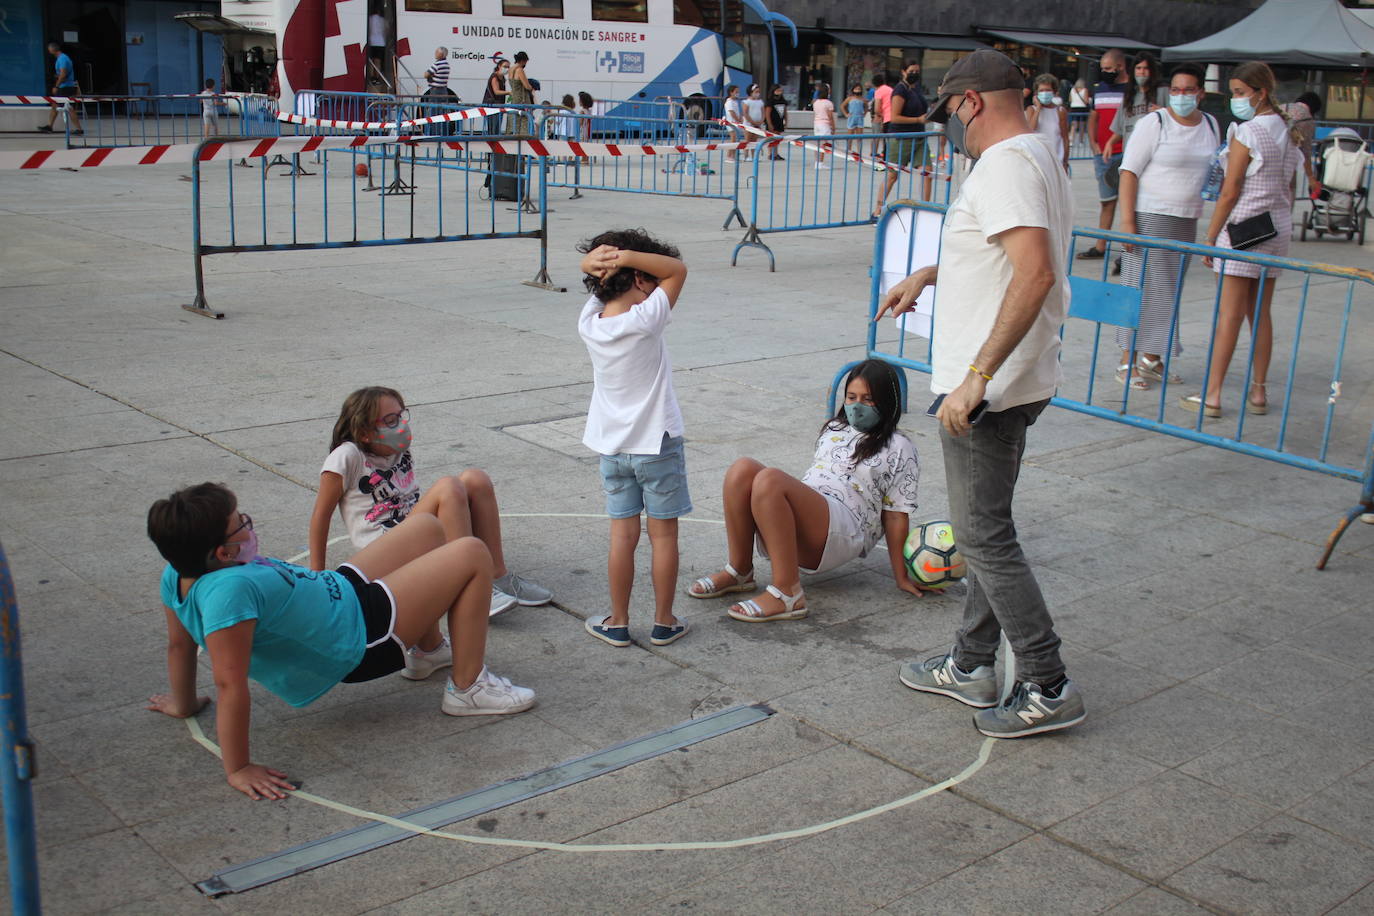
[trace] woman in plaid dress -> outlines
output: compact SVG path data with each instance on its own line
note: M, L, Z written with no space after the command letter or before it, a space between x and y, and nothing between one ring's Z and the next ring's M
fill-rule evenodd
M1252 252L1281 256L1288 255L1294 198L1293 181L1301 157L1289 120L1273 99L1275 78L1267 64L1254 61L1237 66L1229 82L1232 114L1242 122L1232 128L1225 165L1226 175L1207 233L1207 244L1231 248L1228 225L1269 212L1277 236L1248 249ZM1242 324L1248 321L1253 327L1252 372L1247 411L1259 415L1267 412L1266 380L1271 357L1273 338L1271 304L1278 271L1256 265L1237 261L1206 258L1204 264L1223 275L1219 309L1211 351L1210 370L1205 393L1183 397L1179 405L1210 417L1221 417L1221 391Z

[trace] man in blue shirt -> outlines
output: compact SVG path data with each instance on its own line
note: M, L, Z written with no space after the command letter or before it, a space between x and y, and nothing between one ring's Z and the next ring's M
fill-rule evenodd
M55 59L53 84L49 95L56 97L70 98L79 94L79 87L76 80L72 60L61 48L57 42L49 42L46 49ZM71 120L71 133L75 135L84 134L76 107L67 101L63 106ZM51 132L59 111L57 103L53 101L48 124L39 126L38 131Z

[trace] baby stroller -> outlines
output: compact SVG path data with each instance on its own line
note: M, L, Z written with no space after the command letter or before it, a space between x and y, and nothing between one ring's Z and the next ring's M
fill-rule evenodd
M1361 245L1365 243L1365 224L1369 216L1367 174L1372 157L1360 136L1353 129L1340 127L1317 142L1322 188L1301 226L1300 240L1306 241L1309 229L1319 238L1328 233L1346 235L1347 240L1358 238Z

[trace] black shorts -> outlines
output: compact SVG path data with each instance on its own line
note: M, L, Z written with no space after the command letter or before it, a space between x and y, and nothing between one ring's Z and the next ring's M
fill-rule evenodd
M383 582L371 582L355 567L345 562L335 570L352 585L359 600L366 633L366 650L358 665L342 679L342 683L358 683L379 678L403 669L406 662L405 648L394 632L395 614L394 598Z

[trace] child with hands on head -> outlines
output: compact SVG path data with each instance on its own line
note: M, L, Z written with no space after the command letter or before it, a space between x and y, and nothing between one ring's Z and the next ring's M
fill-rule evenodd
M728 562L720 572L695 580L687 594L702 599L756 590L753 559L754 551L771 560L773 582L762 593L729 607L728 616L744 622L795 620L809 615L799 574L825 572L866 554L884 537L896 587L920 598L924 587L909 577L902 551L917 504L918 466L915 445L896 428L902 413L897 369L885 361L870 358L854 367L846 378L844 406L822 427L811 466L800 479L748 457L737 459L727 471L723 486Z
M679 562L677 519L692 510L686 479L682 417L672 384L672 368L664 335L688 272L677 249L654 239L641 229L605 232L579 246L585 287L591 294L579 317L578 328L592 362L594 385L582 442L600 455L600 472L612 526L608 568L610 615L588 617L584 628L593 636L615 647L629 646L629 605L634 576L634 555L640 536L640 515L645 512L652 551L652 578L656 601L651 644L668 645L686 634L688 626L672 614Z
M285 772L253 762L249 749L250 677L294 707L307 706L338 684L371 680L405 669L407 676L419 680L444 667L452 667L440 708L447 715L461 716L517 713L534 705L534 692L491 673L484 664L493 559L477 537L450 539L435 516L418 512L334 571L316 571L259 555L252 517L240 511L236 495L221 484L205 483L178 491L152 505L147 518L147 533L168 564L160 580L168 634L167 663L171 692L151 697L147 708L181 719L198 713L210 699L196 696L197 646L208 651L219 704L217 730L227 781L250 798L282 798L291 785ZM445 649L438 621L446 617L455 650ZM418 661L406 648L425 647L431 653Z
M377 385L355 391L346 398L333 431L330 449L320 475L320 485L309 527L309 568L324 570L331 517L337 507L354 547L363 548L417 512L437 518L449 540L475 535L491 552L496 578L491 594L490 615L494 616L517 605L534 606L551 602L552 592L507 570L503 553L499 511L491 478L479 469L467 469L457 476L444 476L422 494L414 472L408 410L399 391Z

